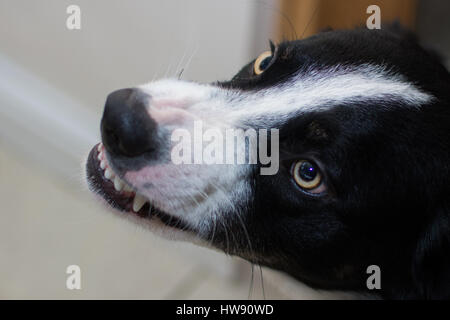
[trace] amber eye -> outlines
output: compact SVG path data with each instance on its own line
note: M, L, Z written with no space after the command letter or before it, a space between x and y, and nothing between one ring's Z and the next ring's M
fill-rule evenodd
M272 59L272 52L270 51L266 51L261 54L258 57L255 61L254 66L254 72L257 76L258 75L262 73L266 70L270 63Z
M294 164L292 173L295 181L301 188L313 193L320 193L325 189L322 185L322 176L318 167L313 163L307 160L300 160Z

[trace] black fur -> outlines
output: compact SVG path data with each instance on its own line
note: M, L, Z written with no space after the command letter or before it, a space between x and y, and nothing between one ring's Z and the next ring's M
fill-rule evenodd
M304 40L280 43L275 50L275 55L268 69L259 76L253 75L253 62L244 67L230 82L219 83L222 87L257 91L280 84L295 72L306 72L310 66L325 68L339 64L356 66L361 64L384 65L436 98L431 102L416 109L401 102L384 104L379 101L368 101L363 104L337 106L328 111L311 113L286 122L280 129L282 165L277 175L261 176L257 167L253 177L254 199L242 208L250 243L238 218L226 222L234 234L226 235L224 230L217 230L214 239L215 244L231 254L239 255L253 262L284 271L314 287L326 289L342 289L366 292L367 266L374 264L380 266L382 274L382 290L373 293L392 299L450 299L450 75L434 55L421 48L411 35L398 28L387 30L328 31ZM298 188L294 182L290 170L292 163L300 159L307 159L315 162L321 169L330 191L324 196L309 195Z

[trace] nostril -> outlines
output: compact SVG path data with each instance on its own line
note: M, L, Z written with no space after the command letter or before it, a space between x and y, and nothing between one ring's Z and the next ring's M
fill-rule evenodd
M108 138L107 144L110 145L110 144L114 145L118 145L120 144L120 140L118 135L113 131L115 130L106 127L105 130L105 134Z
M150 97L138 89L122 89L113 92L108 97L106 102L101 124L101 131L103 143L108 151L120 155L131 157L139 156L147 152L150 152L156 148L157 125L147 112L147 104Z

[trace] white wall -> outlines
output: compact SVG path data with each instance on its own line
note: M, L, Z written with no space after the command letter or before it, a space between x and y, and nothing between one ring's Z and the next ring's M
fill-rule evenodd
M267 48L267 39L270 35L272 10L271 1L219 0L0 0L0 239L0 298L247 298L250 268L246 265L247 277L236 282L233 270L235 263L224 255L193 246L159 240L152 235L121 219L117 220L94 202L83 185L81 172L82 159L99 137L99 123L106 95L117 88L133 86L162 76L175 76L184 67L183 78L198 81L226 80L261 50ZM81 293L65 289L65 266L72 263L82 265L87 280ZM70 3L81 6L81 31L66 30L66 8Z
M261 50L266 47L271 28L273 8L276 1L232 0L132 0L128 1L112 0L0 0L0 129L4 142L42 163L63 173L76 174L79 170L79 158L70 157L79 154L81 158L99 137L99 122L106 95L115 89L132 86L165 76L176 77L183 68L183 79L205 82L228 79ZM70 30L66 28L67 6L76 3L81 9L81 30ZM65 163L65 168L58 168L59 163Z
M101 108L105 95L114 89L141 83L166 75L173 76L187 66L183 77L199 81L211 81L228 78L250 59L254 45L254 21L258 2L245 0L190 0L186 1L164 0L70 0L0 0L0 29L1 51L33 72L38 74L76 98L94 108ZM65 28L66 8L69 4L78 4L82 11L82 30L70 31Z

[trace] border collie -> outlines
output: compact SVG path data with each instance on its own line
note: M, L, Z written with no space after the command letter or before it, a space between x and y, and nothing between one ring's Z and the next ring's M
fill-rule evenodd
M385 299L450 299L450 75L435 54L423 49L409 33L397 27L382 30L366 30L326 31L306 39L270 45L270 49L241 69L230 81L203 84L175 79L158 80L141 86L114 91L107 98L101 125L102 142L92 149L86 164L89 187L117 212L169 238L187 240L211 246L254 263L282 271L314 288L374 293L367 288L367 268L375 264L381 272L381 289L375 293ZM175 164L171 161L172 133L181 128L191 132L195 121L202 121L204 126L224 131L228 129L278 129L279 169L275 174L263 175L259 170L266 165L260 162L243 164Z

